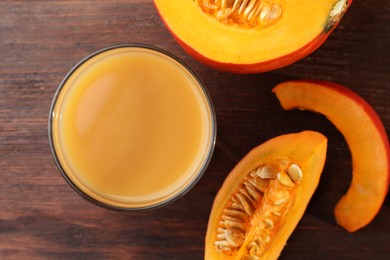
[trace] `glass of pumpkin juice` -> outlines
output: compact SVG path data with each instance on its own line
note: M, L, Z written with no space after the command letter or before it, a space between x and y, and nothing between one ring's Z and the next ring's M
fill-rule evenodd
M201 177L210 161L214 148L216 136L216 123L215 114L209 94L199 79L190 68L173 55L155 47L137 44L129 44L108 47L90 55L76 65L66 76L55 93L49 116L49 140L54 160L66 181L83 197L101 206L113 209L131 210L152 208L164 205L184 195Z

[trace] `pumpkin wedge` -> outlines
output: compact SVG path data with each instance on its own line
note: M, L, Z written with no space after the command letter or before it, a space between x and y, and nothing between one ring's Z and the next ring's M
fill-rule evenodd
M216 69L237 73L254 73L272 70L288 65L308 55L320 47L337 25L353 0L232 0L153 0L163 22L177 41L188 53L201 62Z
M250 151L236 166L230 173L224 182L214 201L208 224L205 245L205 259L215 260L220 259L269 259L277 259L285 245L287 240L300 220L319 182L326 156L327 140L322 134L311 131L303 131L305 132L283 135L273 138Z
M277 85L273 90L284 109L288 110L297 108L317 112L326 116L339 130L343 135L350 149L352 158L352 180L348 191L340 200L336 206L334 211L337 223L349 231L353 232L369 224L379 211L387 195L389 183L389 166L390 162L389 143L386 131L378 115L368 103L355 93L347 88L331 82L311 81L289 81Z

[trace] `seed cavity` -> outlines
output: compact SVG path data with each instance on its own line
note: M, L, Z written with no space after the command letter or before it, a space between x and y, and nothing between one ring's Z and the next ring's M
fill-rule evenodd
M203 11L214 17L224 24L236 24L241 26L250 28L259 27L266 27L275 23L282 15L283 9L281 5L272 0L197 0L198 4Z
M260 259L272 239L275 232L283 222L283 218L287 213L291 205L295 186L300 182L303 177L302 171L298 164L293 163L285 158L258 166L249 172L225 206L221 215L219 224L217 228L216 237L214 245L216 252L230 255L239 250L244 245L246 250L241 259ZM227 0L223 4L228 5L232 2ZM253 2L248 0L249 3Z

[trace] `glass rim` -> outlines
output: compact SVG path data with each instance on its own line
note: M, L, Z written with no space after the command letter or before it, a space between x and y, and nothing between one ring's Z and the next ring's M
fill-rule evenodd
M94 204L107 209L118 211L139 211L159 208L172 203L183 197L186 194L196 185L203 175L208 167L212 158L215 148L217 132L217 123L215 109L209 92L202 81L192 68L175 55L161 48L146 44L140 43L126 43L124 44L117 44L102 48L88 55L79 61L72 67L59 84L54 94L49 111L48 126L48 140L52 156L57 167L63 177L70 186L84 199ZM53 112L58 100L60 94L66 83L73 74L85 63L94 57L108 51L121 48L141 48L157 52L172 59L177 62L195 79L201 91L204 95L210 116L211 121L210 128L211 139L206 151L205 160L199 165L200 169L194 173L194 178L174 195L157 203L149 205L137 207L122 207L102 202L88 194L76 185L71 179L63 167L57 154L53 139Z

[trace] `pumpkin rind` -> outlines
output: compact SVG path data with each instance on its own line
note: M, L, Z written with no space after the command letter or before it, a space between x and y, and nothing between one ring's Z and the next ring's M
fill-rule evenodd
M334 211L337 223L349 231L353 232L369 224L379 211L386 197L389 185L390 163L389 141L384 127L379 117L372 107L362 98L348 88L330 82L301 80L284 82L276 86L273 90L284 109L289 110L298 108L323 114L336 126L343 135L350 149L352 158L352 180L348 191L340 200L336 206Z
M274 138L262 144L251 151L238 163L225 180L214 201L209 220L205 243L205 259L240 259L248 253L246 247L242 246L239 250L231 254L220 253L216 251L214 243L216 241L218 226L224 211L230 200L240 186L251 171L260 165L274 162L277 160L287 160L299 165L303 173L302 179L297 183L293 193L294 195L290 198L288 211L282 216L276 229L270 231L270 241L262 255L262 259L276 259L280 254L285 245L287 240L303 215L307 205L315 190L319 182L321 173L325 162L327 145L327 139L322 134L311 131L306 131L299 133L282 135ZM257 225L252 219L251 225L246 235L245 242L242 244L246 246L251 238L252 233L256 231ZM255 210L260 213L261 206Z

